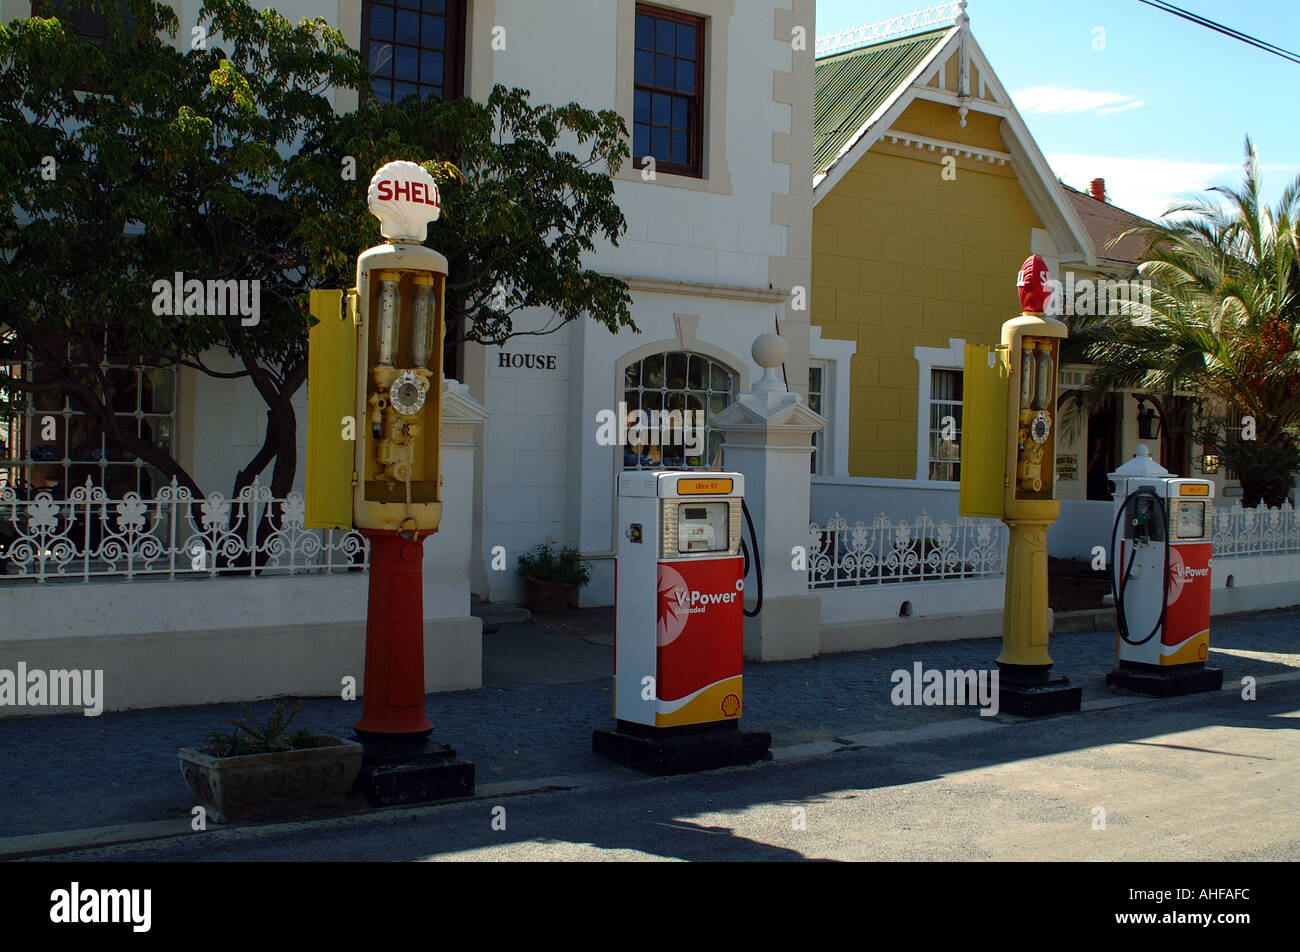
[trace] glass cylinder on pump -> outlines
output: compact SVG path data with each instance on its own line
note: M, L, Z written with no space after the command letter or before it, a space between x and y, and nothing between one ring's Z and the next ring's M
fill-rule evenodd
M398 273L384 270L378 274L380 288L379 297L379 323L377 337L378 348L377 363L382 366L393 366L397 340L398 320L401 304L398 292Z
M430 335L431 331L430 315L433 304L433 275L417 274L414 279L413 300L412 353L413 367L422 369L427 367L432 352Z

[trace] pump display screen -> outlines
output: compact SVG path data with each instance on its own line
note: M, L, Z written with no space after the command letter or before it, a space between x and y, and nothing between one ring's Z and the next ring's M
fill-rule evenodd
M727 501L715 501L697 504L678 506L677 548L678 554L727 551L731 545L728 536L730 507Z
M1176 505L1177 512L1176 517L1175 536L1182 539L1199 538L1204 535L1205 527L1205 516L1206 502L1199 502L1179 501Z

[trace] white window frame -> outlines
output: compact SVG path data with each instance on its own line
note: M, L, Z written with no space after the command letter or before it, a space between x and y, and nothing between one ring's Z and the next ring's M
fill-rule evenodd
M704 51L705 57L702 178L659 172L649 184L642 177L643 170L628 160L614 177L616 181L632 182L661 187L665 186L724 195L732 195L732 180L726 156L728 59L731 21L736 14L736 0L640 0L645 3L702 17L705 21ZM636 0L617 0L616 109L631 129L634 113L634 69Z
M919 364L917 418L917 435L916 452L917 456L916 479L936 487L957 488L960 484L956 481L930 480L929 475L929 462L930 408L932 400L932 370L953 370L964 374L965 352L965 339L950 339L947 348L914 347L914 356Z
M809 327L809 348L810 362L824 366L823 397L821 415L829 421L822 431L824 441L821 455L824 460L816 476L849 477L849 447L851 362L856 353L857 343L853 341L821 338L822 329L815 325Z
M808 385L808 406L828 419L828 425L812 435L814 468L811 475L818 476L826 475L827 462L832 429L830 407L833 390L832 382L833 366L830 361L819 359L809 359L810 378ZM820 388L814 392L812 386L811 373L814 369L822 374ZM812 396L815 392L818 397L818 407L813 406Z

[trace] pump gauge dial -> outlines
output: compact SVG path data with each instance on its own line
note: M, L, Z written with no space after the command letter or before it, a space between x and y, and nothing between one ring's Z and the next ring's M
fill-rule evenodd
M1039 411L1032 421L1029 428L1031 437L1035 443L1042 444L1046 442L1051 432L1051 421L1045 412Z
M393 408L400 414L406 416L413 416L419 413L425 404L427 395L427 386L418 376L410 371L404 371L394 381L391 387L390 395Z

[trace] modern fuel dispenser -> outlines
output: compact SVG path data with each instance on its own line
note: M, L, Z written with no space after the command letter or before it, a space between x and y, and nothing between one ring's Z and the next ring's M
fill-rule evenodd
M756 761L767 755L769 734L739 732L738 723L743 711L743 629L746 568L741 539L744 478L740 473L637 471L618 475L614 715L617 729L594 731L593 750L625 765L660 775Z
M1115 515L1110 544L1112 595L1116 607L1118 668L1107 676L1107 683L1136 692L1160 697L1220 689L1223 670L1207 668L1210 619L1214 482L1209 480L1177 477L1152 459L1148 447L1140 445L1134 458L1108 476L1115 484Z
M472 794L474 766L456 758L454 749L428 741L433 728L425 714L423 576L424 540L440 527L440 438L445 285L448 269L445 257L424 245L428 222L438 219L441 207L437 185L429 171L412 162L398 161L381 166L369 183L368 204L388 242L363 251L358 258L354 289L311 291L310 312L316 320L309 341L306 525L312 528L357 528L368 542L370 558L363 711L354 727L366 750L357 784L373 805L384 805Z

